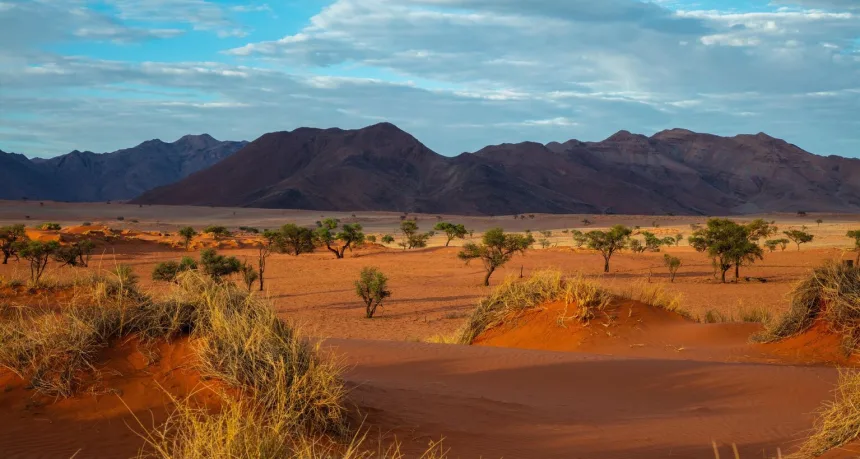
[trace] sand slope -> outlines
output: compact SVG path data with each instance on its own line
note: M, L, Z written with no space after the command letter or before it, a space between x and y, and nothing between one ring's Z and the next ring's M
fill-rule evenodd
M430 439L445 436L456 457L555 458L711 458L711 440L738 444L743 457L762 457L762 451L789 450L811 425L813 412L824 399L828 399L837 375L833 368L722 363L609 357L585 354L482 347L370 341L329 340L338 351L344 353L352 366L347 379L354 386L352 400L370 413L368 421L401 436L412 449L422 446Z

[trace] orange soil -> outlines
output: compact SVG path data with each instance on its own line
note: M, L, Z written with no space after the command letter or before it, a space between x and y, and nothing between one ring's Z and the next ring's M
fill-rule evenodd
M0 371L0 456L5 458L62 457L90 458L99 457L133 457L144 443L137 433L144 430L137 421L150 428L165 419L170 402L170 396L182 398L193 394L194 402L215 407L218 401L211 382L203 382L198 373L191 368L193 350L187 340L158 345L155 349L158 361L150 365L137 340L131 339L103 352L98 361L97 369L101 376L86 392L71 398L57 400L51 397L37 395L19 378L7 370Z

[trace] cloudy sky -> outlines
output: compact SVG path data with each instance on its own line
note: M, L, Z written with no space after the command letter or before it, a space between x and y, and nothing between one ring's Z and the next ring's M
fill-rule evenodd
M73 150L111 151L157 137L170 142L185 134L206 132L220 139L252 140L264 133L303 126L356 128L386 120L397 124L436 151L450 155L501 142L602 139L621 129L647 134L675 126L724 135L766 132L817 153L860 157L860 0L381 0L272 0L256 2L201 0L0 0L0 150L50 157Z

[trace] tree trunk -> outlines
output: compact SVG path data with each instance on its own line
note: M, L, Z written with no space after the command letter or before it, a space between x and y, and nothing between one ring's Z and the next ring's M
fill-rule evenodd
M259 255L258 264L259 276L260 292L264 291L264 281L265 261L265 257L262 251Z
M445 247L448 247L452 239L450 238L449 238L446 243Z
M4 256L2 264L7 264L9 258L9 254L4 252Z
M858 249L857 255L855 261L855 266L859 268L860 268L860 249Z
M605 259L604 269L604 273L608 273L610 272L609 259L608 257L604 257Z
M728 269L722 269L722 277L721 279L722 283L726 283L726 273Z
M740 263L736 263L735 266L735 278L739 283L739 269Z
M490 277L494 271L496 269L494 268L490 268L492 269L488 269L486 275L484 279L484 286L488 286L490 285L489 282Z

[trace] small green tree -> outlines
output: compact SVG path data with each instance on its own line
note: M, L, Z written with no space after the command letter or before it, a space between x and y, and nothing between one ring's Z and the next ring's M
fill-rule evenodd
M670 274L670 282L673 283L677 273L681 265L681 261L680 258L674 257L668 254L664 254L664 263L668 269Z
M552 231L546 230L542 230L544 231L540 231L541 236L542 236L540 240L538 242L540 243L541 247L545 249L551 247L552 245L551 239L552 235Z
M645 252L647 250L646 246L642 244L641 240L631 238L629 241L628 246L631 252L640 254Z
M778 231L778 227L772 224L774 222L768 222L763 219L756 219L744 225L748 233L748 239L755 243L762 239L766 239L771 236L775 235Z
M310 253L314 251L314 230L307 228L298 226L294 224L285 224L280 230L283 246L283 250L295 256L298 256L304 253Z
M240 268L240 272L243 281L249 293L250 293L253 286L254 282L258 280L259 275L252 265L243 262Z
M771 253L775 251L779 244L779 240L765 240L764 245Z
M394 242L396 240L395 239L392 235L388 234L382 236L381 241L384 244L390 244Z
M645 239L645 250L652 252L659 252L662 245L664 245L664 240L659 238L652 233L647 231L640 232Z
M78 241L66 246L61 246L54 252L53 257L55 261L59 262L63 266L70 266L75 267L79 266L83 267L87 267L95 244L89 240Z
M680 242L683 240L684 236L684 234L682 233L678 233L675 235L674 242L676 247L679 246Z
M220 281L225 277L240 271L241 267L241 263L237 258L224 256L219 254L213 249L204 249L201 253L200 265L204 273L216 281Z
M177 233L183 238L184 244L185 249L188 250L191 241L197 234L196 230L191 227L182 227Z
M846 236L854 240L854 249L857 253L855 261L855 266L860 267L860 230L853 230L847 232Z
M391 296L391 292L387 288L387 278L377 267L364 267L361 271L359 279L355 283L356 293L364 302L366 309L365 315L368 320L372 318L385 299Z
M4 226L0 228L0 251L2 251L3 257L2 264L7 264L9 258L14 256L17 260L17 248L19 242L27 240L26 230L23 224L18 225Z
M587 246L591 249L599 251L602 255L605 261L604 268L604 272L608 273L610 269L609 261L614 253L625 248L632 233L631 229L622 225L615 225L607 231L591 231L585 234Z
M444 246L448 247L453 239L464 239L468 232L463 224L456 224L444 222L440 222L435 225L434 229L437 231L444 232L447 238L446 245Z
M258 247L258 267L259 285L260 291L264 291L264 286L266 266L268 257L273 253L278 252L284 252L286 248L283 231L264 230L262 239Z
M61 229L61 225L57 223L47 222L38 226L38 229L42 230L51 231L60 231Z
M797 245L797 249L799 252L801 244L809 243L814 240L814 236L806 231L806 227L804 226L799 230L794 230L784 231L784 233L788 239L789 239Z
M31 241L21 241L17 242L17 253L30 263L31 284L35 285L38 284L45 270L49 260L56 252L60 248L60 244L56 241L43 242L30 240Z
M571 230L571 234L573 239L574 247L580 248L587 243L587 239L582 231L578 230Z
M232 234L226 227L213 225L214 226L208 226L202 231L207 234L211 234L216 240L220 240L222 238L226 237L230 237Z
M316 231L316 238L330 251L335 254L337 259L344 258L345 251L364 242L365 235L362 231L362 227L359 223L351 224L343 224L340 228L339 232L336 231L340 225L340 220L330 218L323 221ZM340 248L335 245L336 240L341 242Z
M197 269L197 263L192 257L183 257L179 262L171 261L158 263L153 270L152 275L152 279L156 281L172 282L176 282L178 275L183 272Z
M415 220L405 220L401 222L400 228L403 238L399 244L404 250L418 248L426 247L428 240L435 234L432 232L424 233L420 233L418 225Z
M486 271L486 275L483 282L485 286L489 286L489 280L494 271L505 264L517 253L524 253L535 241L531 234L524 235L516 234L505 234L503 228L493 228L484 233L481 245L470 242L464 245L458 256L468 264L472 259L480 259Z
M369 243L374 244L377 242L377 236L375 235L366 235L365 240L365 241Z
M816 220L817 225L820 227L821 223L825 222L822 220L824 219L820 219L820 218Z

